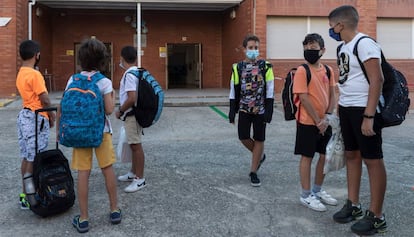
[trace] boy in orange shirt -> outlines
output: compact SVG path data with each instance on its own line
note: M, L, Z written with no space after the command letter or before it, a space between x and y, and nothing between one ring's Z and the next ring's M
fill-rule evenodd
M323 169L325 161L325 156L326 146L331 136L332 131L326 118L326 114L331 114L335 105L335 98L334 89L335 83L332 68L328 67L330 71L330 78L328 78L326 68L319 60L325 51L323 38L318 34L307 34L303 42L304 56L310 71L311 79L309 83L307 81L307 74L304 66L298 67L293 86L293 92L299 99L298 111L296 114L297 126L295 150L294 154L301 155L300 166L300 177L302 192L300 196L300 200L302 204L311 209L318 211L326 211L326 207L321 202L330 205L337 205L337 200L321 189L324 178ZM312 158L317 151L320 156L315 171L315 179L312 191L310 186Z
M37 42L30 40L26 40L21 43L19 49L20 56L23 62L17 76L16 83L17 88L22 99L22 104L23 108L19 113L17 119L17 127L18 139L20 150L20 157L22 158L21 167L21 173L23 181L23 193L20 194L21 209L29 209L30 204L25 197L26 192L24 182L24 178L31 178L33 171L33 162L36 154L35 147L35 110L48 107L51 105L44 79L41 73L34 69L37 65L40 59L40 47ZM37 122L39 130L38 133L38 148L40 152L47 148L49 136L49 128L54 127L55 116L55 112L44 112L39 114Z

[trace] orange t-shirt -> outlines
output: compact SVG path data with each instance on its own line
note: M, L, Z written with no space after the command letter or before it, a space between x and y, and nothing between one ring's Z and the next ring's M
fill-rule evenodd
M43 75L38 71L34 69L29 67L24 66L19 69L16 81L16 86L22 99L22 106L25 108L29 108L34 111L43 107L40 100L39 96L43 93L48 93L45 85L45 81ZM47 112L42 112L41 114L48 118Z
M317 113L320 118L324 117L325 113L329 106L330 92L330 86L335 86L334 74L332 69L330 66L329 68L331 72L330 79L327 77L325 68L321 63L321 67L317 69L310 66L311 75L311 79L309 85L307 84L306 71L303 66L299 66L294 76L293 91L296 97L301 93L307 93L310 101L313 107ZM301 124L310 125L315 125L314 121L303 106L300 106L300 101L298 100L297 104L298 110L296 113L296 118Z

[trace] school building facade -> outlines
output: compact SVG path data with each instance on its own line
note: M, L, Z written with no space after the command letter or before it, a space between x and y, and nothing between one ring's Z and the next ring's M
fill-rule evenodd
M205 0L66 0L3 0L0 9L0 97L8 97L16 95L15 79L21 63L18 52L20 41L30 38L41 43L41 60L38 68L45 76L46 84L50 90L63 90L69 77L79 69L77 58L77 49L84 38L95 37L105 43L111 55L111 59L105 74L113 80L115 88L119 88L119 82L124 71L118 66L122 46L140 44L140 64L152 73L164 89L183 88L229 88L231 64L244 58L242 40L248 34L256 34L261 39L260 48L260 55L273 63L275 77L284 78L289 69L303 63L302 40L307 33L315 32L321 34L325 40L327 51L322 61L336 68L335 54L338 43L329 37L327 16L332 9L344 4L353 5L358 9L360 16L359 30L377 39L390 62L405 74L412 89L414 89L414 21L414 1L409 0ZM277 81L275 91L280 92L283 81Z

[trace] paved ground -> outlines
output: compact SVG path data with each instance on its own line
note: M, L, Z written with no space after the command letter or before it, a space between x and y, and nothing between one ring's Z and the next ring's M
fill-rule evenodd
M332 216L340 207L328 207L328 211L323 213L314 212L300 205L298 198L299 191L298 158L292 154L294 139L294 122L285 122L278 107L275 112L273 121L268 127L265 151L268 158L258 173L263 185L258 188L251 187L248 176L250 157L237 139L236 128L225 120L217 111L207 106L187 107L165 107L160 122L145 131L143 144L146 156L146 165L145 176L149 185L144 189L132 194L123 193L123 189L128 184L118 183L119 206L123 209L124 217L120 225L112 226L108 219L108 202L102 175L95 162L90 179L89 211L90 219L90 231L83 236L148 236L152 237L177 236L255 236L259 237L278 236L355 236L349 231L350 225L333 223ZM0 236L79 236L70 223L73 216L79 213L78 203L66 213L54 217L42 219L27 211L19 210L18 195L21 190L20 169L16 134L15 119L18 112L19 101L15 101L0 109L0 150L2 154L0 160L0 189L3 193L0 197ZM384 129L384 146L385 158L388 174L388 186L384 208L389 226L387 236L412 236L412 221L414 210L414 157L413 152L414 116L412 112L402 126ZM342 202L346 197L345 169L327 175L325 182L325 189ZM369 195L367 173L364 168L361 191L361 201L364 208L368 205ZM116 174L122 174L129 169L129 164L119 162L114 165ZM183 97L184 102L194 102L199 96ZM67 158L71 159L71 150L61 146ZM225 103L225 96L217 96L216 104ZM119 131L120 121L113 119L114 130ZM226 114L228 110L224 105L216 108ZM118 134L114 132L113 143L117 144ZM213 93L204 100L213 100ZM170 99L166 102L174 104ZM73 176L77 180L77 172Z

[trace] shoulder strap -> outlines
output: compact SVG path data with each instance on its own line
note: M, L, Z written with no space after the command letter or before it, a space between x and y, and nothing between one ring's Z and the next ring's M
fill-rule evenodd
M311 80L311 72L308 64L303 64L301 65L305 68L307 80L307 84L308 86Z
M361 68L368 83L369 85L369 81L367 73L364 65L362 61L360 60L358 52L358 45L361 40L365 38L368 38L376 42L374 39L368 36L363 36L359 38L355 44L353 51L353 53L356 57ZM381 64L385 63L386 61L385 57L381 49Z
M94 74L93 74L91 78L92 82L96 83L97 82L102 79L105 78L105 75L101 74L103 73L97 72Z
M326 74L328 78L329 81L331 78L331 72L328 66L324 64L323 64L326 70Z
M338 45L337 50L336 54L337 52L337 57L339 57L339 53L341 49L344 44L345 43L340 43L342 44Z

